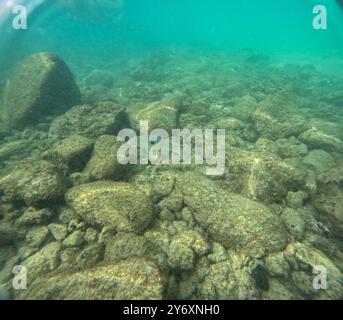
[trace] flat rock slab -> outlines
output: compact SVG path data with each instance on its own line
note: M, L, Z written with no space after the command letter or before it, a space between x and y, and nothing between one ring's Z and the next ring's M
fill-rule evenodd
M18 299L45 300L45 299L62 300L157 300L163 298L163 287L160 274L157 268L154 264L143 259L135 259L133 260L125 260L115 264L110 264L75 273L62 273L51 276L38 277L30 286L19 295Z
M153 214L153 206L148 195L141 191L133 184L120 182L102 181L86 184L71 188L66 194L65 198L67 203L82 219L91 224L103 227L106 226L121 231L141 231L145 229L151 221Z
M287 234L279 216L266 206L238 195L230 193L223 189L215 182L199 174L191 172L178 177L176 181L176 188L182 192L184 197L184 201L188 208L192 211L194 218L201 227L205 229L213 240L222 244L229 249L234 249L245 252L252 255L258 255L267 252L282 250L285 246L287 242Z
M3 95L3 103L0 107L0 116L4 126L11 128L23 127L35 123L44 116L60 114L79 102L81 98L80 92L68 67L59 57L54 54L46 53L38 53L25 58L14 67L10 76L6 83Z

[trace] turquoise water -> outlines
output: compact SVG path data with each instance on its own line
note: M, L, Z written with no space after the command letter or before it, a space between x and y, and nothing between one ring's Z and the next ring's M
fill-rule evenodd
M235 299L310 299L343 300L343 0L4 0L0 0L0 299ZM164 146L174 148L169 136L176 129L199 129L201 138L204 130L225 129L225 135L215 131L214 139L221 137L225 148L223 171L212 176L199 164L155 164L149 159L139 165L125 165L116 158L122 142L117 139L121 129L129 129L132 135L138 135L139 149L160 151L158 141L147 141L140 130L141 120L149 121L149 129L164 129ZM27 29L17 31L13 26L16 16L11 9L20 4L28 10ZM27 286L25 290L13 286L13 267L26 267ZM313 11L319 4L326 13L327 28L318 31L313 24L317 15ZM318 288L315 283L318 272L328 287ZM191 152L199 146L191 140ZM190 154L181 149L182 159ZM220 152L219 144L210 150ZM167 157L176 150L166 150Z
M256 2L248 0L236 1L214 1L204 0L195 2L191 0L162 1L154 0L143 1L137 0L73 1L51 1L35 8L28 22L28 30L14 32L7 23L3 29L8 31L1 37L1 50L5 45L9 51L2 53L2 59L16 59L29 52L42 51L51 51L59 53L64 59L71 60L75 55L79 59L101 61L122 55L136 55L143 51L166 47L182 48L189 47L201 50L227 51L252 50L262 54L279 55L305 55L309 58L318 58L324 59L341 57L343 48L343 10L337 1L329 0L317 1L285 0L277 1L267 0ZM312 12L314 6L319 4L327 7L328 30L314 30L312 23L315 16Z

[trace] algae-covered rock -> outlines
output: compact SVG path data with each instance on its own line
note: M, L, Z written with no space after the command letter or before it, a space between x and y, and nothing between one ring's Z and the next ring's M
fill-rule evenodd
M327 170L335 164L334 160L332 156L327 152L323 150L313 150L309 152L309 153L303 160L303 162L307 168L308 168L318 173L322 172Z
M90 268L95 266L103 260L104 250L104 246L101 244L95 243L85 247L76 258L76 264L80 269Z
M268 138L274 140L278 138L285 138L298 135L306 129L306 122L304 117L298 107L296 102L292 96L284 91L281 91L274 94L268 95L260 102L258 107L254 114L254 119L256 131L260 134L261 137Z
M178 270L192 270L193 268L194 261L195 257L194 253L191 248L182 243L181 242L172 240L168 249L167 255L168 263L170 267L170 268Z
M339 300L343 298L343 275L330 259L318 250L301 243L291 243L285 250L284 255L288 263L297 271L292 273L293 287L300 291L303 297L310 299L316 298L317 299L335 299ZM318 273L314 273L314 270L320 267L322 271L323 266L326 270L327 280L327 286L326 290L316 290L313 285L314 279Z
M27 282L28 288L36 278L41 276L46 272L54 270L58 267L59 263L59 255L61 248L60 242L51 242L47 244L34 254L30 256L26 259L20 263L22 265L26 267L27 275Z
M296 291L295 293L293 288L289 288L277 279L273 278L269 280L269 289L268 291L264 291L262 296L261 297L262 300L282 301L285 300L301 300L301 295L297 294L297 293Z
M129 167L128 165L122 165L118 162L117 155L118 150L122 143L117 141L117 139L115 136L105 135L98 138L95 144L94 148L93 153L83 172L87 176L93 181L100 180L112 179L117 180L121 178L128 171Z
M320 218L325 222L329 223L331 228L334 232L337 237L342 238L343 230L343 187L333 183L330 183L326 185L322 185L318 194L314 196L313 200L313 204L316 209L321 213Z
M201 299L208 299L213 300L217 299L226 300L230 300L237 299L236 292L236 283L230 262L231 261L227 260L210 265L204 280L199 286L199 294Z
M93 142L92 140L79 135L72 135L56 143L53 148L44 155L44 159L49 160L56 162L62 161L64 163L72 170L82 170L88 159L90 155L93 146Z
M195 173L186 173L177 178L176 185L177 189L183 193L185 205L190 209L193 214L195 221L203 228L207 230L211 239L224 245L228 248L245 251L253 255L263 252L269 252L279 250L283 248L287 241L287 236L281 220L272 210L265 206L241 196L230 193L218 186L215 182Z
M322 222L329 224L330 231L331 229L337 238L342 238L343 226L343 166L340 164L320 174L317 178L319 189L317 193L313 195L312 199L312 203L315 208L319 211L320 215L319 217Z
M13 227L11 225L2 223L0 226L0 246L10 244L15 241L18 237L18 233L16 229Z
M303 191L294 192L290 191L291 192L288 192L286 200L288 206L293 208L294 209L300 208L304 205L305 199L306 201L309 197L308 193L307 193Z
M268 273L273 277L278 277L287 279L289 277L290 271L290 267L287 261L284 256L283 252L276 252L278 253L273 253L267 256L265 260L265 269L266 267Z
M205 255L209 250L209 245L204 239L201 234L196 231L192 230L180 230L171 240L165 252L167 257L168 267L176 271L189 271L193 269L195 265L196 258Z
M256 299L258 296L259 290L256 286L255 280L251 274L251 268L247 265L247 256L230 251L228 260L218 262L209 266L204 270L204 280L198 285L199 295L201 299L205 299L236 300L236 299L247 300Z
M60 241L66 238L67 234L67 228L65 225L56 223L52 223L48 225L48 228L50 232L56 241Z
M49 275L37 278L27 289L19 294L18 299L39 299L70 300L157 300L163 298L164 290L160 274L154 264L143 259L132 259L130 260L125 260L115 264L108 264L83 271L75 273L62 273L54 275Z
M0 249L0 270L3 268L6 262L7 261L16 255L16 250L14 246L10 245L5 245L1 244Z
M79 105L72 108L62 116L55 118L51 125L49 132L49 137L60 139L76 134L89 138L93 138L93 139L105 134L117 134L121 129L130 127L128 117L126 113L121 106L109 101L95 103L94 105Z
M161 210L166 209L172 212L179 212L182 210L183 202L183 198L181 193L174 190L171 193L161 201L158 203L157 208L159 208Z
M66 194L66 199L67 203L82 219L91 224L95 225L112 227L120 231L136 231L143 230L148 226L151 221L153 213L153 209L152 204L148 196L140 190L134 184L106 181L101 181L73 187Z
M338 152L343 153L343 142L339 139L337 137L326 134L314 128L312 128L304 132L299 136L299 140L303 142L309 146L309 147L317 149L322 149L329 152Z
M277 153L282 157L285 158L302 157L308 154L308 150L307 146L294 137L289 137L291 138L283 139L278 139L276 142L277 149Z
M281 216L281 218L285 225L289 233L293 235L296 239L300 239L303 237L305 229L305 222L301 215L295 210L290 208L286 208L283 212Z
M148 121L149 127L150 130L157 129L163 129L171 132L171 130L177 128L177 124L178 110L174 106L164 102L154 102L147 107L143 109L132 112L131 116L130 116L133 127L137 130L139 130L141 121Z
M337 138L341 140L343 139L343 129L339 122L339 121L332 122L325 119L314 118L316 119L311 119L310 123L312 127L318 129L319 131L331 136L335 136Z
M20 218L16 220L16 224L19 226L29 226L43 224L47 223L49 220L53 215L53 211L47 208L38 210L32 207L29 207Z
M254 112L258 106L257 102L252 96L246 95L242 97L237 99L236 99L235 103L231 108L230 106L229 112L231 116L240 120L248 122L251 121L252 116Z
M4 189L4 195L3 199L7 201L23 200L29 206L38 204L42 202L59 200L63 196L67 188L67 182L65 177L63 171L50 162L42 160L43 161L38 161L26 162L19 165L7 176L0 180L0 189Z
M29 150L32 145L26 140L17 140L12 142L6 143L0 146L0 159L1 161L6 160L12 156L21 155L25 152Z
M147 255L147 251L148 249L146 241L144 237L131 233L126 233L120 232L115 235L107 240L106 243L104 259L106 261L117 261L124 260L128 258L137 257L142 257Z
M154 203L156 203L160 202L163 198L167 196L172 192L175 182L175 173L171 171L164 171L159 175L155 177L151 188L151 198Z
M72 247L77 247L81 245L84 241L84 232L78 230L76 231L75 231L67 237L66 237L62 243L63 247L67 247L65 248Z
M343 164L341 163L335 166L318 176L317 180L322 184L325 185L330 183L334 183L339 185L343 185Z
M2 121L5 126L15 128L19 126L25 126L36 122L44 116L51 114L60 114L70 107L80 102L80 93L71 73L66 65L59 57L54 54L46 53L38 53L26 57L15 66L6 84L3 95L4 101L0 110L0 116Z
M262 137L271 139L286 138L290 136L299 134L303 131L305 126L305 122L303 118L299 115L293 115L288 117L287 121L282 119L278 119L272 115L259 109L255 112L254 117L255 128L258 134Z
M304 183L304 174L301 170L287 162L276 159L255 153L231 148L227 153L227 163L225 183L231 191L240 193L254 200L258 200L269 203L280 202L286 197L289 191L297 191L301 189Z
M26 241L29 245L30 246L34 248L39 248L44 242L47 238L49 234L49 231L47 227L43 226L38 226L40 227L35 227L29 230L26 235Z

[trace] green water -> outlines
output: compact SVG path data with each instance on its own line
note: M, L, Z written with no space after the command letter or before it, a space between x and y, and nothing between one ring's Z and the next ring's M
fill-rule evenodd
M0 299L263 299L343 299L343 3L337 0L60 0L53 1L33 0L0 1ZM195 164L153 165L151 161L130 166L120 165L116 156L119 147L117 137L120 129L127 128L137 135L140 149L144 140L139 125L140 120L149 120L152 129L164 129L168 139L173 129L225 129L225 167L222 173L207 178L204 166ZM11 12L13 4L23 4L29 13L26 30L15 30L12 24L17 15ZM12 284L13 267L20 265L27 269L27 290L15 289ZM315 288L315 271L323 268L328 276L326 288ZM327 28L317 30L314 24L319 13L312 12L319 4L326 14L319 22ZM150 142L148 151L157 146ZM164 144L172 148L171 140Z
M123 56L139 55L141 52L168 47L179 48L191 48L203 51L229 51L252 50L262 54L301 57L305 59L319 59L323 60L341 58L343 47L343 10L336 1L296 1L268 1L256 2L248 0L236 1L212 1L204 0L195 2L191 0L181 1L134 0L126 1L73 1L61 0L37 7L28 21L28 30L16 32L11 31L9 21L2 29L8 31L2 35L1 41L8 44L8 51L3 54L4 63L23 56L28 52L43 51L54 51L68 61L93 61L98 63ZM327 30L315 30L312 25L315 15L312 11L317 4L326 6L327 12Z

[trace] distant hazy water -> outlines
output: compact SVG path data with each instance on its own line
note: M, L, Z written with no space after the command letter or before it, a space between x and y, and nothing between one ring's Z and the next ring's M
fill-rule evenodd
M9 23L2 27L2 37L0 41L0 52L3 65L10 65L13 61L30 52L51 51L58 53L66 60L79 60L98 61L100 65L118 55L130 56L158 48L171 47L190 47L203 50L226 51L253 50L260 53L292 59L296 57L311 61L325 60L336 61L340 67L343 56L343 11L336 0L220 0L122 0L122 6L112 6L119 0L97 1L102 7L94 7L94 0L84 0L78 10L76 0L73 7L60 7L53 1L35 12L28 22L29 30L12 32ZM313 8L317 4L326 5L328 12L328 30L317 31L312 28Z

